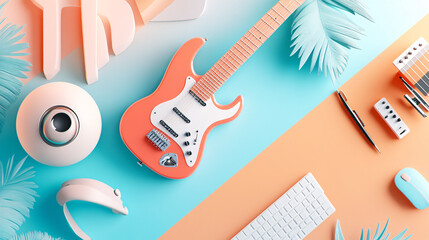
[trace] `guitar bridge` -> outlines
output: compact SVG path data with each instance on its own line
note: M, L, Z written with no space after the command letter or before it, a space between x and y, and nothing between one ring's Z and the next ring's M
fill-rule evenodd
M155 129L152 129L146 136L153 144L161 150L164 151L170 146L170 142L168 138L166 137L160 132Z

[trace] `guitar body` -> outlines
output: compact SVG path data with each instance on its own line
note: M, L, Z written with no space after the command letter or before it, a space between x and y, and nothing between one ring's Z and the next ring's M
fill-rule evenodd
M205 40L201 38L194 38L183 45L174 56L157 90L152 94L136 102L128 108L121 119L120 128L121 137L126 145L141 162L157 173L165 177L175 179L185 178L191 175L199 165L202 157L206 139L208 134L213 127L231 121L238 116L242 108L243 100L241 96L237 97L230 105L220 106L213 97L202 104L190 91L191 87L202 78L194 72L193 65L194 58L198 51L204 44Z

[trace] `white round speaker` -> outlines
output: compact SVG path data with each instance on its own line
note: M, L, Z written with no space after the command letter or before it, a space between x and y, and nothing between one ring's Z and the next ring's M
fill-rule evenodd
M34 159L44 164L52 166L67 166L81 161L91 153L97 144L101 133L102 124L100 112L96 103L90 95L80 87L69 83L61 82L54 82L38 87L27 96L22 103L19 109L16 122L17 135L22 146L27 153Z

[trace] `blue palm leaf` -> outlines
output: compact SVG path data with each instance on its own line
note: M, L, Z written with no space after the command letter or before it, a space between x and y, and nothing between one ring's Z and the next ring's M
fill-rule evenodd
M29 180L34 177L34 171L31 171L32 167L21 169L26 159L25 157L14 166L14 157L11 157L8 162L5 169L1 161L0 162L0 239L9 239L13 237L18 229L29 215L29 210L33 207L37 194L34 189L38 186Z
M335 83L347 66L349 59L348 50L353 48L358 49L356 42L364 34L364 30L346 17L345 12L359 15L371 21L374 21L366 10L366 5L360 0L307 0L297 9L295 18L292 24L292 51L291 56L297 53L300 59L300 70L306 62L310 61L310 69L313 70L318 62L318 71L329 75Z
M390 236L390 233L387 232L388 224L389 226L389 219L388 219L382 231L379 234L379 230L380 224L378 224L376 231L372 240L388 240ZM404 239L403 238L407 230L406 228L405 230L400 233L396 236L391 239L394 240L406 240L410 239L412 235L409 236ZM370 240L371 240L370 235L370 229L368 229L367 235L367 239ZM361 239L362 239L364 235L364 231L362 229Z
M388 240L390 236L390 233L387 233L387 229L389 224L389 219L380 233L380 224L378 224L373 238L371 238L371 232L369 228L366 235L366 240ZM341 228L339 220L337 220L335 235L335 240L344 240L343 234ZM410 239L412 235L409 236L403 239L406 233L407 229L406 229L400 233L391 240L408 240ZM361 233L360 240L364 240L365 238L365 233L363 229L362 228Z
M60 238L55 238L50 236L46 233L44 233L37 231L32 231L34 232L30 232L24 233L14 237L13 240L63 240Z
M343 234L341 228L339 220L337 220L336 227L335 236L335 240L344 240Z
M2 129L8 108L17 98L21 91L22 83L18 78L28 78L24 73L30 70L29 68L31 64L24 60L15 58L16 57L23 56L29 54L20 52L28 47L28 43L18 43L23 38L25 34L19 34L23 27L24 26L19 27L14 24L8 23L0 28L0 131ZM0 4L0 11L1 11L7 2L2 3L4 4ZM0 19L0 27L5 21L5 19Z

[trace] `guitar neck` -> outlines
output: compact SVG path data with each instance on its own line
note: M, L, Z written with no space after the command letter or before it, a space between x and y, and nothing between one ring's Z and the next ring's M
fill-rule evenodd
M225 54L225 55L221 57L215 65L192 87L191 91L204 101L206 101L224 84L226 80L230 78L234 72L238 70L240 66L250 58L253 54L285 21L302 3L305 0L281 0L272 8Z

